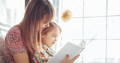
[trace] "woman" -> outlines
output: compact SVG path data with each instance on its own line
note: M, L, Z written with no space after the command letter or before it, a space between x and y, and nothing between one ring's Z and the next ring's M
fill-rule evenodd
M28 5L26 9L24 17L21 23L16 25L17 26L12 27L8 32L5 39L5 46L7 50L8 57L10 57L10 60L9 58L8 63L33 63L33 59L32 58L34 57L34 53L35 51L39 51L40 47L41 37L40 39L41 35L42 28L43 30L44 28L49 26L49 21L50 23L53 17L54 11L52 6L48 0L31 0Z

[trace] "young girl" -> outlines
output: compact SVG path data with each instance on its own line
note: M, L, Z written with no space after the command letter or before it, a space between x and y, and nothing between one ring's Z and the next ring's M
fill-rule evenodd
M54 54L55 53L54 50L53 51L50 47L57 41L57 39L61 32L61 29L56 23L52 22L48 25L50 26L48 27L44 29L43 28L42 35L42 48L44 48L40 51L41 55L36 52L36 55L34 56L39 56L33 61L37 62L44 63L48 61ZM69 59L70 60L66 60L69 58L65 58L62 62L61 60L61 63L68 63L69 62L70 63L75 62L73 60ZM74 60L78 57L78 54L75 58L74 56Z
M58 36L61 32L61 29L60 28L56 23L52 22L48 25L50 26L48 27L44 29L43 28L42 35L42 46L41 44L42 47L40 51L40 55L36 50L36 52L35 56L38 56L34 58L34 61L37 62L43 63L47 62L49 58L50 58L54 55L54 51L51 49L50 48L56 41Z

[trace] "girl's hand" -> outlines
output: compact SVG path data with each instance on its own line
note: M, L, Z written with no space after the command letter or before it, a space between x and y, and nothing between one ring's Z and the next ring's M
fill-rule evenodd
M79 54L75 56L71 59L69 55L65 55L67 56L59 63L74 63L74 62L80 55Z

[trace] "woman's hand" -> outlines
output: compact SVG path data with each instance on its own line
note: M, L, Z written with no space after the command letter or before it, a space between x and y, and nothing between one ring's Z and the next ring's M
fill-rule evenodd
M74 61L81 55L79 54L77 55L72 58L71 59L69 55L65 55L67 56L59 63L74 63Z

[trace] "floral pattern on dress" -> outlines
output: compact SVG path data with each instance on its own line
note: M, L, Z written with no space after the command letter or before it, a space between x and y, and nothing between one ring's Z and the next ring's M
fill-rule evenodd
M8 32L5 38L5 46L6 52L5 50L6 59L6 63L15 63L13 59L13 55L17 54L18 53L23 53L27 51L25 47L24 46L21 36L21 32L18 26L15 26L11 28Z

